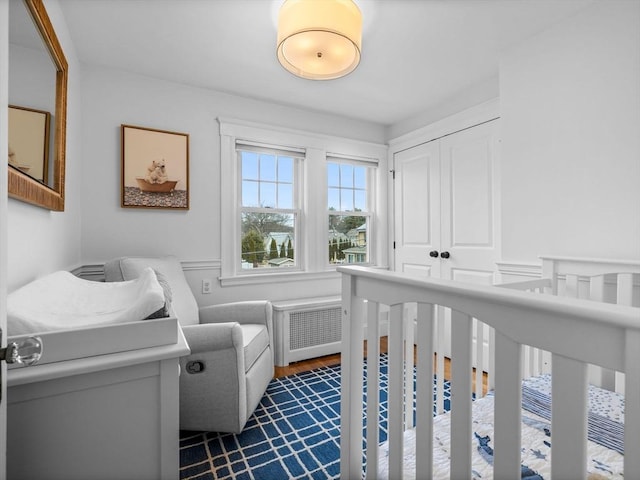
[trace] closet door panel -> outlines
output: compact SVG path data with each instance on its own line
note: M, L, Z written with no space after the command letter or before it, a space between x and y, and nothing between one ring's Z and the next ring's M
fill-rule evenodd
M491 162L491 158L485 140L481 138L459 147L452 145L448 148L449 185L447 185L450 195L450 221L449 221L451 245L459 247L470 246L490 247L493 242L492 233Z
M395 223L394 227L396 244L395 269L411 275L424 276L440 276L438 257L430 257L430 252L439 250L440 240L440 191L439 148L437 142L431 142L399 152L394 157L395 178L394 187Z
M441 277L474 283L492 283L498 252L496 241L498 234L496 222L499 216L497 196L497 120L447 136L441 140L441 234L442 250L449 252L449 258L442 259Z

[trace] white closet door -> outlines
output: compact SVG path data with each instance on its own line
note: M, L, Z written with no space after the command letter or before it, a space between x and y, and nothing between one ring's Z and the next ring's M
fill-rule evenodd
M492 121L454 134L441 139L440 151L441 157L441 253L448 252L450 257L441 259L441 277L471 283L492 284L498 255L499 230L498 137L498 121Z
M441 139L441 278L470 283L490 285L494 283L494 273L499 254L499 208L498 121L492 121ZM489 370L489 330L485 329L473 334L473 366L481 362L484 372ZM445 356L450 342L449 313L447 310L445 324ZM478 357L477 346L482 344L482 355ZM442 252L448 252L448 258L442 258Z
M500 221L498 128L500 120L494 120L394 154L395 181L394 186L394 210L395 270L412 275L429 276L479 284L493 284L495 265L499 255ZM438 309L439 351L446 356L450 355L451 336L450 313L449 309ZM488 369L488 331L483 333L483 369ZM475 351L473 355L475 365L478 357ZM437 258L429 255L434 251L438 253ZM474 335L474 350L478 343ZM410 308L408 315L414 315Z
M394 191L395 270L418 276L431 276L440 277L440 258L430 256L430 252L440 250L440 162L439 143L436 141L416 146L395 154L394 159L395 178Z

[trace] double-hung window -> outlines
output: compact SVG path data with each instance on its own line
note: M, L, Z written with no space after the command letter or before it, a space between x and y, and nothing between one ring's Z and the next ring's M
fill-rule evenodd
M259 284L273 282L318 282L318 296L328 295L335 291L336 264L385 265L387 256L386 245L386 146L332 136L247 122L219 119L221 147L221 269L221 285L226 286ZM294 288L291 294L293 298L303 291Z
M236 147L239 169L240 210L240 270L248 273L273 268L300 268L299 253L300 243L300 187L298 179L298 171L305 152L282 150L273 147L237 142Z
M328 259L330 264L364 264L371 263L371 218L373 193L372 188L375 167L371 163L361 162L338 158L328 157L326 166L327 178L328 224L329 241L328 248Z

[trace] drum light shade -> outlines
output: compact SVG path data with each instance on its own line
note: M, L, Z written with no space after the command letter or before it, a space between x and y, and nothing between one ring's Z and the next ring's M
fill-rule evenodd
M278 59L284 68L295 75L306 79L325 80L339 78L353 71L360 62L362 29L362 15L356 4L351 0L286 0L280 9L278 23L277 52Z

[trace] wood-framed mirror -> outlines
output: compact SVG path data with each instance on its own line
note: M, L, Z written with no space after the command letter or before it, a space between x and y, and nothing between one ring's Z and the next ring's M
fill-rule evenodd
M9 9L9 114L8 191L10 197L47 209L57 211L64 211L65 187L66 121L68 64L42 0L10 0ZM42 165L33 166L34 160L26 160L30 149L40 153ZM27 116L25 122L14 120L17 115ZM16 145L12 147L12 138ZM23 146L21 151L17 145Z

